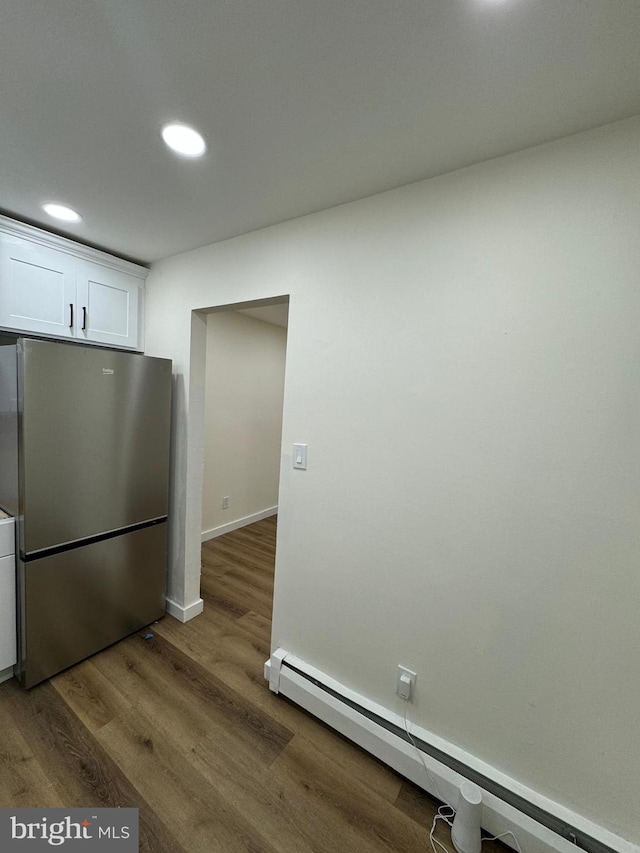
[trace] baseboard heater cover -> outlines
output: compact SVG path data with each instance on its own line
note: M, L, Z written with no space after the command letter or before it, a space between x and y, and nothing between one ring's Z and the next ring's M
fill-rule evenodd
M427 776L421 759L406 734L402 717L355 693L286 650L277 649L266 663L264 675L272 691L282 694L372 754L427 792L456 806L460 783L467 778L483 790L483 828L493 836L510 831L516 835L524 853L579 853L640 853L637 846L540 795L424 729L410 725L413 741L428 760L429 771L438 787ZM512 839L508 836L501 841L514 848Z

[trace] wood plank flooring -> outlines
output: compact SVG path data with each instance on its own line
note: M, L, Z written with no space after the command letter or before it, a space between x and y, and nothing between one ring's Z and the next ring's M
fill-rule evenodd
M204 544L202 551L204 614L183 625L168 616L152 627L153 639L144 639L146 630L125 640L30 691L25 693L14 680L0 685L0 806L137 807L140 811L140 850L161 853L208 851L266 853L411 853L429 850L429 830L436 806L426 794L283 698L271 695L261 673L269 652L276 522L272 517ZM449 829L441 823L437 836L451 851ZM499 845L485 842L484 851L497 850Z

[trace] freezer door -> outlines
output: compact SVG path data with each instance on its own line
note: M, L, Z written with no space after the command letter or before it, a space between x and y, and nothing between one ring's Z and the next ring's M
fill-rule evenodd
M166 553L166 521L156 525L50 556L19 563L18 583L20 600L18 639L18 676L24 687L30 687L108 646L161 617L165 612Z
M20 549L27 554L58 546L167 515L171 378L171 361L128 353L47 341L23 339L18 343L19 457L22 503L20 517Z

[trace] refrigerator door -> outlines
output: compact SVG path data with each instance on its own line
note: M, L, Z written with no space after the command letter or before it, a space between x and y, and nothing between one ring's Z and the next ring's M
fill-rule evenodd
M24 555L64 545L167 515L171 378L171 361L122 352L39 340L21 339L18 344L18 390L20 413L19 452L22 504L20 515L20 550Z
M19 564L18 583L20 590L18 676L23 686L28 688L123 638L164 615L165 609L166 521L155 525L60 553Z

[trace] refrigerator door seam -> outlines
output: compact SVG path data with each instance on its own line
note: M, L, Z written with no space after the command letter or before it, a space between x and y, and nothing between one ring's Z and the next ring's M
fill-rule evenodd
M64 543L54 546L25 553L21 551L19 556L24 562L28 562L79 548L89 544L93 544L138 530L141 530L167 521L169 516L165 515L102 533Z

